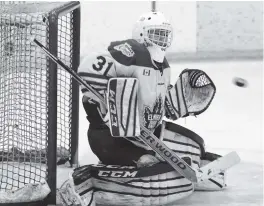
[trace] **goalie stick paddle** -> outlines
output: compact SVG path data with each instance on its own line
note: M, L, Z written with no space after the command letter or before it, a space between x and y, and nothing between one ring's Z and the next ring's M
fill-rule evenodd
M200 181L200 177L199 180L197 175L202 176L198 174L202 172L200 172L190 166L175 153L170 149L160 140L151 132L146 128L142 125L140 135L139 137L157 153L169 164L177 171L186 178L192 182L196 182ZM106 103L103 97L80 77L77 73L77 72L72 69L66 65L59 59L49 52L47 48L34 38L32 38L32 42L33 42L45 52L47 56L49 56L52 60L63 68L70 73L75 80L80 84L84 86L90 91L99 98L102 103L106 104Z

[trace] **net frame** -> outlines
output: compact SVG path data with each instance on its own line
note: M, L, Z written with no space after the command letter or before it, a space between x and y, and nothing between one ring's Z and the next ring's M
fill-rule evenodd
M70 150L70 155L69 159L72 166L78 162L78 122L79 100L79 85L74 80L55 64L52 60L47 57L45 61L47 62L48 68L46 76L47 90L47 141L46 156L47 160L46 165L47 166L46 173L46 180L51 190L51 192L46 200L41 203L38 202L37 205L56 204L56 186L57 154L61 155L64 151L58 150L57 140L64 135L70 136L67 143ZM63 60L66 61L65 63L77 71L79 63L80 53L80 2L75 2L63 3L59 2L50 10L46 10L41 13L45 14L45 22L48 30L47 34L46 45L51 53ZM63 78L69 80L71 85L70 91L71 95L71 100L67 106L72 109L67 115L70 120L68 127L68 131L67 134L63 134L62 127L66 125L57 120L63 117L61 110L65 110L62 103L58 97L62 97L62 91L64 87L59 82L61 83ZM71 31L70 40L62 37L62 31L65 24L63 25L64 17L70 15L71 22L70 27L65 29ZM70 54L71 58L67 61L62 58L69 54L63 50L63 45L70 41L71 45L67 45L70 47ZM31 205L35 203L25 203L25 205ZM64 102L70 99L65 98ZM60 120L65 122L65 118ZM21 202L19 205L23 205Z

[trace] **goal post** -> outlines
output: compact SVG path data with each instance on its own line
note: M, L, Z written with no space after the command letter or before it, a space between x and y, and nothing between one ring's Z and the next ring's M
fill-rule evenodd
M62 160L69 161L72 166L78 163L78 136L79 102L79 86L69 74L58 66L30 41L32 35L46 46L52 54L56 55L70 67L77 71L80 59L80 2L25 2L17 4L0 4L0 15L0 191L15 191L30 183L39 183L45 180L48 184L51 191L44 203L56 204L57 161Z

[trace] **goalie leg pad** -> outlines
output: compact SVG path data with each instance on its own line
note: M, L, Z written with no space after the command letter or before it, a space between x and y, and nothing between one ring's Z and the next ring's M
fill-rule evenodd
M128 206L132 205L143 206L157 206L169 204L192 194L194 187L192 183L177 172L170 166L164 163L159 163L150 167L140 168L129 166L101 165L87 165L76 169L72 175L72 180L76 193L79 194L81 201L87 205L94 203L105 205L117 205Z
M205 152L204 144L204 140L197 134L179 125L172 123L163 121L163 128L161 132L161 136L163 140L163 142L175 152L183 159L189 157L192 161L190 165L196 169L202 167L211 162L222 156L213 153ZM223 190L226 186L226 173L222 172L210 178L196 184L195 185L195 190L207 191L216 190Z
M204 140L197 134L188 129L176 124L169 122L163 121L162 125L163 123L161 134L162 141L173 151L178 155L181 157L185 157L189 156L192 160L191 165L192 166L196 168L200 167L201 161L201 155L202 157L205 152L204 145Z

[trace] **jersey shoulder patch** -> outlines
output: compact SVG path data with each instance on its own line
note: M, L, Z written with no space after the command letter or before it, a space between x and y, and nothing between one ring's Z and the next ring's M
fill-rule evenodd
M146 47L135 40L131 39L126 40L111 42L108 48L108 50L112 57L118 62L123 65L128 66L135 65L137 66L152 67L152 65L150 55Z

